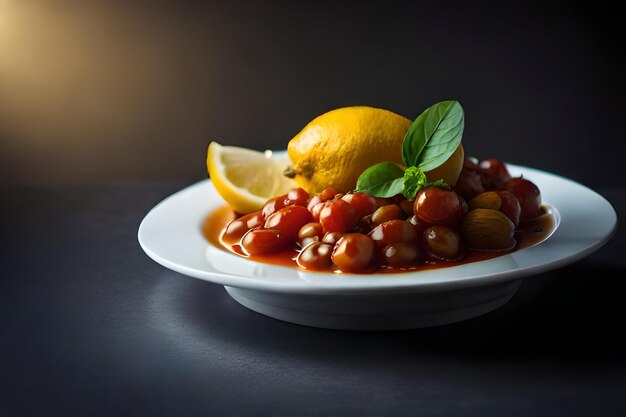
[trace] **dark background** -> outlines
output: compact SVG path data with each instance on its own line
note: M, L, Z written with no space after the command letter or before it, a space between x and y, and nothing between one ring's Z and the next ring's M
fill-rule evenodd
M386 108L413 119L432 102L458 98L466 111L465 152L480 158L496 157L506 161L552 171L591 186L620 185L623 176L616 173L626 150L622 125L625 91L623 49L619 36L626 13L620 2L449 2L265 1L251 2L75 1L0 1L0 184L66 184L115 180L166 180L190 182L206 178L205 151L210 140L258 149L281 149L312 118L335 107L363 104Z

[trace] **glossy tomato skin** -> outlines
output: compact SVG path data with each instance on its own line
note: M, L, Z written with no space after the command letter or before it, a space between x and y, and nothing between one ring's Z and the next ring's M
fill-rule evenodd
M429 254L436 259L440 259L448 261L453 261L461 259L464 255L465 248L460 233L455 229L443 226L431 226L424 231L423 238L423 244Z
M264 218L261 211L257 211L243 216L233 220L227 225L221 238L223 242L229 245L234 245L240 243L242 236L249 230L261 226L264 222Z
M321 224L316 222L311 222L304 224L301 228L298 233L298 239L302 239L314 237L322 238L324 233Z
M486 159L479 162L479 168L484 172L492 179L494 187L499 187L507 181L511 179L511 176L509 172L504 163L497 159Z
M516 228L519 223L521 212L521 206L517 198L511 192L507 191L496 191L496 194L500 197L501 201L501 205L499 209L502 213L506 215L513 223Z
M287 194L283 195L272 198L267 201L261 210L264 218L268 218L269 216L285 207L285 201Z
M324 234L322 238L322 242L330 245L333 246L343 237L344 233L336 232L328 232Z
M426 229L431 226L431 225L415 215L413 215L406 220L411 223L414 227L419 236L421 236Z
M368 235L379 247L383 248L389 245L400 242L405 243L417 243L417 232L415 226L408 221L400 220L390 220L375 227Z
M358 223L359 217L355 208L344 200L338 199L333 199L325 204L319 215L319 220L325 232L347 232L354 228Z
M536 184L527 179L521 177L517 177L511 179L504 184L503 189L513 194L517 199L520 205L520 213L519 220L522 221L528 220L536 217L541 214L541 194L539 189Z
M347 272L362 272L372 268L375 260L375 250L376 246L373 240L363 234L357 233L349 233L344 235L337 243L333 249L332 258L333 263L342 271Z
M243 237L241 240L241 244L246 253L253 256L258 255L263 255L273 253L288 248L290 244L291 240L287 238L279 230L258 228L249 230Z
M311 211L313 207L323 202L333 199L337 193L336 189L332 187L328 187L316 195L310 198L307 208Z
M486 190L485 186L485 182L482 178L487 176L479 167L477 163L472 158L466 158L462 169L457 180L457 182L453 189L466 200L470 200Z
M319 222L321 210L331 202L329 201L323 201L325 202L320 202L311 207L309 210L311 212L313 219L315 222Z
M464 213L464 207L462 198L455 192L441 187L432 186L421 189L417 194L414 205L414 214L419 218L425 222L432 225L442 225L452 227L456 227Z
M309 222L301 227L298 233L298 243L302 248L306 246L312 242L319 241L322 239L324 233L321 224L316 222Z
M305 190L301 188L296 188L288 192L284 199L284 205L286 206L293 205L297 205L307 207L310 197L309 193Z
M332 264L332 246L321 242L313 242L304 247L303 249L298 255L296 259L297 264L305 269L320 270L326 270L331 268Z
M397 268L404 268L416 265L423 257L421 248L420 247L410 243L401 242L397 242L386 246L383 250L383 256L382 254L383 261L386 266Z
M390 220L399 219L405 219L406 215L399 205L393 204L389 204L380 207L373 212L372 217L372 222L375 226L383 223Z
M372 214L378 207L376 199L372 196L361 192L354 192L356 193L345 194L341 199L352 205L356 210L359 217L363 217Z
M272 229L280 231L285 238L293 241L296 239L301 228L306 224L312 222L312 216L308 209L305 207L297 205L292 205L283 208L267 217L263 227L267 229Z
M357 225L357 230L364 234L368 234L374 227L374 225L372 219L372 215L366 215L368 216L361 217Z
M261 210L265 219L269 217L269 216L285 207L292 205L297 205L307 207L310 195L303 188L294 188L287 193L270 199L267 201Z

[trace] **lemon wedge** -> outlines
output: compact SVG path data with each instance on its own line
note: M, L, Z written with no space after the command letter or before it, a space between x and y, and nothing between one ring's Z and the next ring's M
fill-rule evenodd
M268 199L286 193L297 186L295 181L284 176L283 172L290 163L286 155L282 157L274 155L269 151L262 152L246 148L234 146L224 146L213 140L208 146L206 163L209 176L221 197L236 211L242 214L250 213L261 209Z

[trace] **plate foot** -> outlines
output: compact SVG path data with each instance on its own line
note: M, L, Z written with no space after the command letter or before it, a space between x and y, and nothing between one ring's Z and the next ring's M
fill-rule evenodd
M491 286L445 292L421 294L403 294L391 293L387 294L319 295L273 293L225 286L230 296L242 305L258 313L280 320L301 325L331 329L352 330L397 330L429 327L453 323L473 318L499 308L511 299L521 284L519 280Z

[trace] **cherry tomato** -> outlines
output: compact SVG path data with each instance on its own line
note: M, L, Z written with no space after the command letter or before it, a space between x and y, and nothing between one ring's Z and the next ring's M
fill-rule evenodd
M415 266L422 257L422 254L420 248L413 244L402 242L396 242L385 247L383 253L384 263L388 266L399 268Z
M372 214L377 208L377 203L374 197L364 193L360 192L354 192L356 193L347 194L342 197L342 199L352 205L356 210L359 217L363 217Z
M415 200L414 209L415 215L426 222L432 225L443 225L453 227L457 225L463 215L464 209L460 196L456 192L440 187L432 186L424 188L419 191Z
M453 189L466 200L470 200L479 194L485 191L482 178L485 174L472 159L466 158L462 169L457 180L457 182Z
M325 243L329 244L333 246L340 240L343 235L343 233L337 232L328 232L326 233L325 233L322 239L322 242Z
M324 233L321 224L316 222L310 222L301 227L298 233L298 241L301 247L305 247L310 243L314 241L320 241Z
M257 211L233 220L227 225L221 238L223 242L229 245L238 244L245 233L251 229L262 225L264 221L263 215L261 211Z
M312 197L309 201L307 208L310 210L319 203L333 199L337 192L334 188L328 187L322 191L318 194Z
M248 254L253 256L267 254L288 248L291 241L283 235L281 231L270 229L252 229L247 232L240 241L243 248Z
M321 242L314 242L307 245L298 255L296 259L297 264L305 269L322 270L331 268L332 264L332 246Z
M419 237L420 236L421 236L426 229L431 225L429 224L417 216L414 215L407 219L407 221L408 221L414 226Z
M317 237L321 238L324 234L323 229L320 223L314 222L309 222L301 227L298 233L298 238L301 239L312 237Z
M398 205L394 204L389 204L378 208L372 215L372 221L374 225L378 225L390 220L398 219L402 219L406 217L402 209Z
M505 191L495 191L501 200L501 205L499 209L502 213L506 215L513 223L516 228L519 223L521 212L521 206L519 202L515 196L511 192Z
M307 207L310 197L308 192L301 188L296 188L288 192L284 200L284 205L286 206L293 205L297 205Z
M341 271L352 272L357 272L364 271L372 267L375 256L375 244L373 240L363 234L357 233L347 233L336 244L332 254L332 261Z
M333 200L325 204L320 213L319 220L325 232L347 232L356 226L359 220L356 209L348 203L340 199Z
M360 219L357 225L357 230L364 234L368 234L374 227L374 225L372 219L372 214L365 216Z
M508 191L516 197L520 205L520 213L519 220L522 221L528 220L536 217L541 214L541 196L539 188L534 183L527 179L520 177L510 179L503 185L503 190Z
M436 258L449 261L458 260L462 258L464 254L464 249L460 234L456 230L443 226L431 226L425 230L423 237L424 244L428 252Z
M290 205L274 213L267 218L264 225L265 229L272 229L279 230L286 239L295 240L302 226L312 221L311 213L304 207L296 205Z
M415 213L413 213L413 208L414 202L415 201L403 199L399 204L400 207L404 212L407 216L411 216Z
M295 188L285 194L269 199L262 208L264 218L267 218L274 213L285 207L292 205L307 206L309 199L309 194L303 188Z
M266 202L262 209L262 211L264 218L267 218L274 213L285 207L285 202L287 194L279 196L270 199Z
M417 238L417 233L415 227L410 222L401 220L390 220L375 227L368 235L379 247L385 247L391 244L399 242L410 243L415 243Z
M309 209L315 222L319 222L320 213L325 206L329 204L332 200L328 200L323 202L318 203Z
M510 179L511 179L511 175L506 167L500 160L496 159L484 159L479 164L479 168L489 176L493 181L495 187L498 187Z

